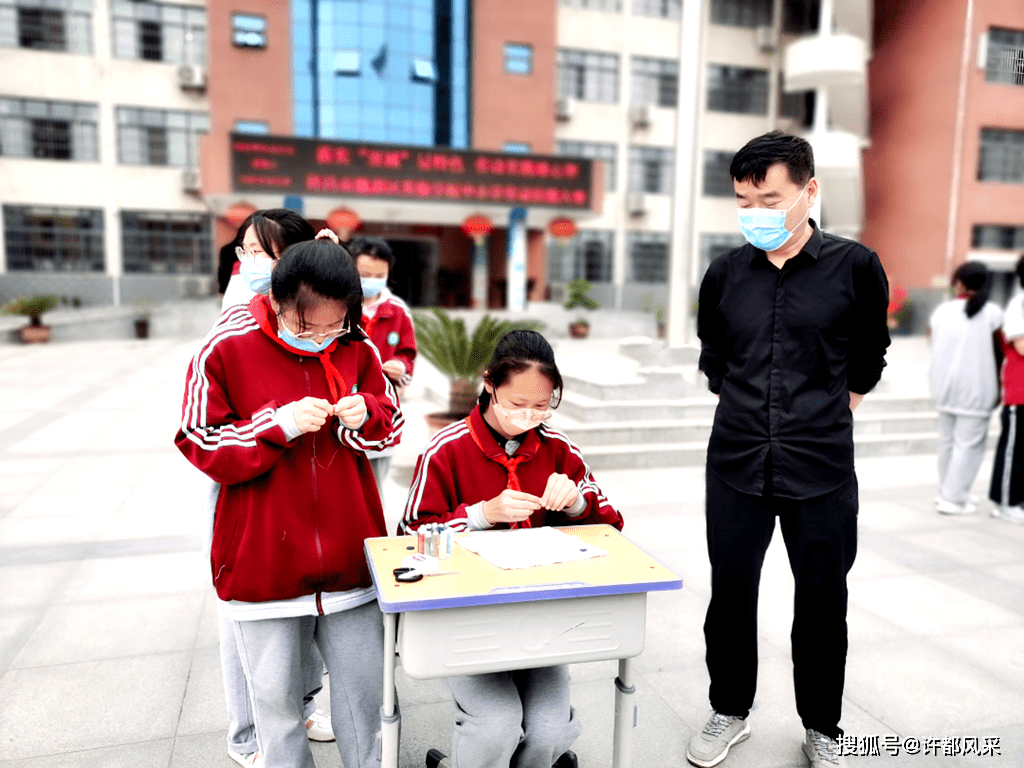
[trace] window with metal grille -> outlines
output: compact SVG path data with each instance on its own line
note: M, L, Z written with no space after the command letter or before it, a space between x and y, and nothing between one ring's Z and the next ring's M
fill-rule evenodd
M735 197L735 190L729 169L735 153L729 151L704 150L703 195L713 197Z
M700 275L704 274L715 259L741 246L746 242L742 235L730 233L702 233L700 239Z
M783 7L783 31L791 34L803 34L817 31L819 27L821 0L785 0Z
M209 274L212 270L212 241L210 219L207 215L181 212L139 211L121 211L123 260L125 272L133 273Z
M614 230L579 230L571 240L565 241L552 240L549 249L549 282L567 282L577 279L584 279L594 283L608 283L612 282Z
M992 82L1024 86L1024 31L1004 29L992 29L988 32L986 66L986 80Z
M58 271L101 272L104 267L103 240L103 211L99 209L86 209L37 206L19 206L3 205L7 270L15 271Z
M621 0L561 0L561 5L569 7L574 7L586 9L610 12L619 12L622 8Z
M972 232L972 248L1020 251L1024 249L1024 227L1011 225L974 225Z
M982 129L978 177L982 181L1024 183L1024 131L1016 131L992 129Z
M671 194L672 189L673 149L669 147L645 146L631 146L629 158L629 192L644 192L656 194Z
M680 18L681 12L681 0L633 0L633 14L638 15L674 19Z
M564 48L557 51L558 96L574 98L585 101L613 103L618 102L618 82L619 58L617 54Z
M605 171L605 181L604 190L609 193L616 190L617 166L617 145L610 143L571 141L557 141L555 147L555 151L557 155L587 158L603 161Z
M129 107L118 107L117 111L119 160L123 164L171 166L185 168L194 168L198 166L198 137L209 131L209 116L204 113L148 109Z
M665 107L673 108L677 105L678 91L679 66L677 60L640 57L632 57L632 86L631 99L633 104L650 104Z
M98 109L96 105L79 103L7 98L0 98L0 156L94 162L98 160Z
M17 47L51 51L61 51L84 54L91 54L91 0L0 0L0 47Z
M783 89L784 77L780 72L778 83L779 92L778 109L779 117L793 119L800 127L808 127L813 126L815 101L815 90L787 92Z
M709 64L707 90L707 109L711 111L763 115L767 114L768 92L768 70L713 64Z
M772 21L772 0L712 0L710 10L710 16L712 24L752 28L771 25Z
M166 62L181 64L205 64L206 58L207 17L205 9L198 6L178 5L130 0L113 0L113 30L114 56L118 58Z
M670 243L670 235L666 232L631 231L626 234L626 247L628 256L629 282L659 283L667 281Z

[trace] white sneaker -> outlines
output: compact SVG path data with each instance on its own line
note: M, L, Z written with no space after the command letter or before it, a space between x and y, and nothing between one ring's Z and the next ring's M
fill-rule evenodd
M843 768L847 765L840 753L839 745L836 741L813 729L807 729L806 738L803 744L803 750L810 762L810 768Z
M750 726L747 720L732 716L723 715L714 711L703 730L692 737L687 748L686 756L689 762L701 768L711 768L724 760L732 746L747 739L750 734Z
M228 754L231 759L241 766L245 767L260 768L263 766L263 761L258 752L250 753L243 755L228 750Z
M1006 521L1020 525L1024 525L1024 510L1021 506L1003 507L997 505L992 508L991 513L992 517L998 518Z
M940 498L936 504L936 508L939 513L949 515L961 515L972 514L977 511L977 506L969 501L964 503L958 503L945 500Z
M329 714L323 710L317 709L310 718L305 721L308 739L319 742L330 742L335 741L335 734L334 734Z

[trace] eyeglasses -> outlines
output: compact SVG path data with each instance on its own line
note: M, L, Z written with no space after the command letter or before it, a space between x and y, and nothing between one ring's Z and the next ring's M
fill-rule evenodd
M236 257L240 260L246 259L249 260L253 260L259 258L273 258L261 251L258 255L255 251L241 245L235 247L235 251Z
M278 320L281 325L293 335L296 339L311 340L321 336L324 340L338 338L347 335L350 331L350 327L347 322L340 327L323 332L304 332L296 333L291 330L285 322L282 315L278 313Z

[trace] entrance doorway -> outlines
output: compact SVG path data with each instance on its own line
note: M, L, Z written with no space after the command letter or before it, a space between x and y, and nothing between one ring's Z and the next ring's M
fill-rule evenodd
M390 276L391 290L405 301L410 307L425 307L437 304L437 291L436 280L439 257L437 240L432 238L412 239L385 237L395 256L395 264Z

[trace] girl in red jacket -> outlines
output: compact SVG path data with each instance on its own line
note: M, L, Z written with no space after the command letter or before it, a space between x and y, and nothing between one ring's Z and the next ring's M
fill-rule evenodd
M342 760L351 768L379 766L379 708L382 702L382 625L362 549L364 538L386 534L382 509L364 452L393 445L401 434L402 418L392 386L382 372L378 355L358 330L361 295L355 266L342 247L327 240L315 240L288 247L273 270L270 294L226 310L192 361L187 378L182 421L175 443L191 462L220 484L211 552L213 583L233 626L253 702L259 750L267 765L314 768L303 721L303 672L314 641L330 671L333 726Z
M411 533L425 523L444 522L462 531L529 526L606 523L622 529L622 517L602 494L579 450L564 434L546 424L561 394L562 382L550 345L538 332L514 330L500 340L485 373L479 405L469 417L438 432L419 458L399 533ZM454 768L491 768L513 764L520 768L546 768L575 765L575 756L567 751L582 729L569 700L569 673L566 665L547 668L448 678L456 709L450 764Z
M363 294L362 311L362 328L380 352L384 372L396 387L404 387L410 382L417 350L412 315L404 301L390 292L387 283L395 262L393 252L384 240L377 238L357 238L348 247L355 260ZM370 455L371 466L380 489L388 471L393 449Z

